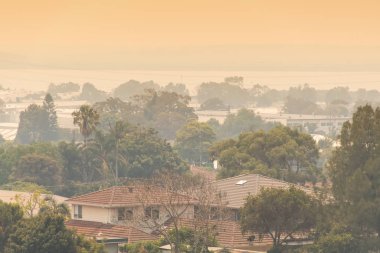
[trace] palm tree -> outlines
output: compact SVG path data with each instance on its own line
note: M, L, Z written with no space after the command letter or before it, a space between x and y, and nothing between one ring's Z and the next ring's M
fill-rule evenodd
M78 126L83 137L85 146L87 145L87 138L95 131L96 127L99 123L99 115L96 110L94 110L91 106L87 105L82 105L78 111L74 111L72 114L73 118L73 124Z

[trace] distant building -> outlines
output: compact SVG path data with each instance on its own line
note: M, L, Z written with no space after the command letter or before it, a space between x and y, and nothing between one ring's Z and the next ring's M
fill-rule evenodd
M7 190L0 190L0 200L6 203L18 203L16 198L18 198L23 201L27 201L32 198L33 193L31 192L10 191ZM45 194L41 194L39 197L43 199L47 197L51 197L59 204L63 203L68 199L65 197L57 195ZM39 210L39 206L37 204L32 210L34 214L37 214Z

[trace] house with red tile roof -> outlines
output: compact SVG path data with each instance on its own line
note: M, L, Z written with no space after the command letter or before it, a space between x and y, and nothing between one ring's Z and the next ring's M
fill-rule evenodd
M169 201L168 193L158 187L150 191L150 195L154 195L158 198L149 198L151 201L148 206L144 206L141 201L141 196L146 194L144 188L136 184L128 186L116 186L98 191L71 198L66 201L71 207L73 211L71 220L67 222L68 226L75 229L86 236L95 238L104 242L119 243L123 243L157 239L158 237L154 230L140 225L136 220L145 217L152 219L157 219L168 228L172 227L170 216L166 212L163 203ZM230 214L228 219L218 220L212 220L218 230L217 239L221 245L230 247L248 245L248 239L250 235L242 235L239 223L239 209L244 205L246 197L250 195L257 195L260 191L260 189L269 187L276 188L282 188L291 187L290 183L256 174L248 174L220 180L212 182L218 191L224 193L227 200L227 204ZM197 205L197 200L191 197L179 194L176 200L178 204L178 208L184 208L181 204L181 199L185 203L189 204L180 217L180 225L186 227L190 227L194 226L195 209ZM301 186L296 186L308 193L312 194L312 190ZM262 242L267 243L271 243L270 239L264 237Z

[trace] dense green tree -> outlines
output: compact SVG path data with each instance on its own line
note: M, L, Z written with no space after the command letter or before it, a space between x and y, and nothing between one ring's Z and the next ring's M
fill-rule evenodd
M122 156L127 158L129 162L120 164L119 171L120 176L124 176L144 178L149 177L160 171L172 171L183 172L187 170L187 166L174 152L169 143L162 139L157 134L157 132L152 129L146 129L139 127L127 134L120 144L119 151Z
M202 163L209 161L208 153L208 149L211 145L215 139L215 134L210 126L206 123L200 123L196 121L191 121L185 125L177 131L175 143L175 148L178 152L181 157L186 160L193 163L197 162Z
M93 108L98 112L100 117L100 121L99 128L103 130L109 130L110 126L115 125L117 121L122 121L137 122L141 116L139 115L141 111L138 106L134 105L130 102L126 102L121 100L122 99L110 97L106 101L98 102L93 105Z
M314 245L310 247L309 252L316 253L340 253L342 252L347 253L370 252L368 251L362 251L360 245L359 241L350 233L346 232L347 233L331 233L320 237Z
M59 126L58 128L57 114L55 108L55 106L54 101L52 97L48 92L45 97L43 103L43 108L47 111L48 115L48 132L47 134L48 140L53 141L58 139L59 136L58 133Z
M159 253L163 252L161 251L159 242L153 241L146 241L142 242L130 243L123 245L125 246L120 247L120 252L123 253Z
M226 118L224 122L216 132L219 139L236 137L243 132L248 131L258 130L262 129L263 130L267 130L273 127L273 123L267 123L252 111L247 109L241 109L235 114L229 114Z
M5 248L5 253L34 253L38 252L43 253L48 253L52 252L59 253L103 253L104 251L102 247L94 244L94 242L88 241L81 237L76 235L74 232L66 228L64 222L64 218L61 216L56 216L44 214L28 219L24 219L19 221L10 235Z
M206 248L210 247L214 247L218 246L218 242L217 242L216 238L209 234L207 240L205 239L203 235L201 238L198 238L196 234L198 232L191 228L185 227L180 227L177 232L172 229L169 231L168 235L170 239L170 241L176 241L176 237L178 237L180 252L188 253L199 252L209 252L202 248L206 243L207 247ZM159 242L160 245L165 245L169 244L169 241L162 238ZM199 239L201 240L207 241L207 242L208 243L203 242L200 242Z
M155 128L163 138L174 140L176 131L184 125L187 121L197 119L197 117L194 112L193 108L189 107L190 97L178 95L177 93L163 92L157 92L153 90L149 90L142 95L136 96L134 102L140 109L139 115L141 115L137 121L132 123L140 123L147 127Z
M353 116L352 122L347 122L343 125L340 136L340 142L341 146L334 151L328 163L328 168L329 176L333 184L333 194L340 205L342 209L342 217L346 218L345 223L359 235L376 233L380 233L380 213L377 208L380 203L380 197L379 193L380 185L380 170L379 172L380 161L379 157L380 151L379 147L380 141L380 108L374 109L368 105L363 107L359 107Z
M100 115L100 128L104 130L108 130L110 126L114 126L117 121L127 121L133 124L139 124L144 126L144 127L157 129L161 137L174 140L176 131L190 120L198 118L194 113L192 108L189 107L190 97L180 95L176 93L164 91L160 92L150 89L141 94L134 96L129 102L125 102L117 98L110 98L104 102L96 103L94 106Z
M5 244L8 239L12 226L22 219L23 215L23 213L21 209L18 205L5 203L0 200L0 252L4 252L4 250Z
M72 114L73 118L73 124L78 126L83 137L85 146L87 145L87 140L95 130L97 125L99 124L99 115L95 109L88 105L82 105L78 111L74 111Z
M62 181L62 168L60 164L55 160L43 154L27 154L21 157L17 163L11 175L11 178L23 181L35 183L41 185L49 186L54 185L59 185Z
M21 145L10 143L6 143L0 147L0 184L4 184L4 183L8 182L9 177L12 172L12 170L16 165L22 156L30 154L42 154L48 156L53 159L59 162L60 156L55 145L51 143L34 143L27 145Z
M49 128L49 113L42 107L35 104L31 104L26 110L20 113L20 120L18 130L15 139L16 142L24 144L34 142L48 140Z
M320 172L316 167L318 156L318 150L315 142L310 135L282 126L278 126L266 132L260 131L242 133L237 140L225 140L215 143L210 149L211 156L219 161L222 168L219 171L219 177L223 178L238 175L242 173L258 173L293 182L301 182L310 181L314 182L318 179Z
M273 241L273 247L277 248L283 244L284 240L291 238L294 233L301 231L307 231L315 227L316 221L317 202L303 191L294 187L290 187L289 189L280 189L270 188L262 189L259 195L248 197L244 206L241 210L241 217L240 221L241 227L243 233L249 232L258 233L261 235L269 235Z
M57 148L58 151L61 158L63 170L63 176L66 182L67 181L81 181L82 177L81 169L82 161L82 155L80 151L80 146L78 145L73 142L67 143L69 142L59 142Z

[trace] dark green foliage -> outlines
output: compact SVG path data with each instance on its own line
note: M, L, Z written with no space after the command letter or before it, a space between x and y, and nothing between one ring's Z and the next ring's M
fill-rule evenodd
M63 177L67 180L80 180L81 178L81 174L80 167L82 163L82 156L78 145L72 142L69 143L65 142L59 142L57 148L59 153L61 157L63 168Z
M241 211L241 218L240 222L243 233L250 232L254 232L263 235L269 235L273 241L273 245L275 248L281 245L285 239L289 239L292 235L294 233L298 231L307 231L314 227L316 223L317 202L308 195L305 192L294 187L290 187L289 189L278 189L272 188L262 189L259 195L255 196L249 196L244 206ZM272 251L275 252L282 252L280 251Z
M353 234L347 233L342 233L338 234L330 233L318 239L317 243L311 247L310 246L310 251L317 253L342 253L340 252L348 253L352 253L365 252L360 250L360 245L358 240L351 235Z
M35 183L41 185L49 186L52 185L59 185L62 181L62 167L57 161L50 157L43 154L32 154L27 154L21 157L17 163L11 175L12 179Z
M20 120L18 130L16 135L15 142L23 144L27 144L32 142L53 141L57 140L59 137L59 131L56 112L54 102L52 97L50 94L46 94L42 106L34 104L29 105L27 109L20 113Z
M216 134L217 132L218 139L231 138L237 137L241 133L246 131L261 130L267 130L273 127L273 123L268 123L261 119L261 117L256 115L253 111L246 109L241 109L235 114L229 114L226 118L224 122L220 127L215 129Z
M4 252L7 253L48 253L52 252L57 253L103 253L104 251L102 247L95 244L95 242L86 240L82 237L78 236L73 232L65 227L63 216L56 216L44 214L28 219L20 220L15 226L6 244Z
M6 183L8 180L13 168L14 168L22 156L33 153L38 154L43 154L55 160L59 159L59 154L54 144L48 143L35 143L27 145L20 145L9 143L0 146L0 184Z
M75 111L72 113L73 119L73 124L78 126L82 135L84 139L84 145L88 144L87 143L87 140L95 130L97 125L99 124L99 115L96 110L92 107L88 105L83 105L78 109L80 110Z
M5 203L0 200L0 252L4 252L3 249L4 251L5 244L8 239L12 226L22 219L23 215L22 209L17 205L15 204L9 204Z
M187 170L187 167L183 161L174 153L172 148L169 143L159 137L153 129L136 128L131 133L126 135L126 136L120 144L120 151L127 160L128 162L124 170L120 170L120 176L138 177L141 178L150 177L153 173L161 171L176 171L183 172Z
M153 128L158 131L159 135L164 138L173 140L175 137L176 131L184 125L187 121L197 119L197 116L194 114L193 109L189 107L190 97L180 95L176 93L163 91L164 92L157 92L154 90L150 89L141 94L137 95L129 102L124 102L117 98L111 98L106 101L95 104L94 107L101 114L100 123L101 121L100 127L104 130L108 130L109 126L113 126L116 121L127 121L135 124L139 124L149 128Z
M96 132L94 138L85 145L73 143L61 142L57 144L49 143L35 143L27 145L20 145L9 143L0 146L0 185L17 180L21 180L47 186L47 189L66 196L96 190L100 187L108 187L115 179L117 170L120 177L149 177L157 171L176 171L183 172L187 170L187 166L173 150L169 143L159 137L153 129L147 129L120 122L116 122L108 131ZM12 183L7 185L12 188Z
M57 113L56 115L55 105L52 96L48 93L45 97L43 103L43 108L47 111L48 115L48 127L47 140L52 141L54 141L58 139L59 137L58 129Z
M122 121L135 122L140 118L138 114L140 110L138 106L134 105L130 102L125 102L118 98L109 97L106 101L98 102L93 105L93 108L99 113L100 117L100 121L99 128L106 131L118 121Z
M140 110L139 114L141 115L137 121L137 123L143 124L145 126L153 128L158 131L158 132L163 138L173 140L178 129L179 129L190 120L196 120L197 116L194 114L193 109L189 107L190 97L179 95L175 93L165 92L157 92L153 90L148 90L145 94L135 97L135 104L139 106Z
M215 237L212 237L210 234L206 240L203 236L197 236L195 231L193 229L186 227L180 227L177 232L173 229L169 231L168 235L171 242L176 242L178 239L180 252L190 253L195 252L209 252L207 247L213 247L218 246L218 244ZM164 245L169 244L169 240L161 239L159 243L160 245Z
M196 121L191 121L176 132L175 148L178 152L181 157L186 160L193 163L197 162L201 163L209 161L208 153L208 149L215 139L215 134L211 128L209 127L207 123L200 123Z
M162 251L159 249L160 245L159 242L153 241L152 242L148 241L147 242L143 242L129 243L119 248L120 252L124 253L159 253Z
M0 133L0 144L2 144L6 141L2 135Z
M18 129L15 140L18 143L26 144L27 143L42 141L45 141L49 139L49 113L41 106L35 105L37 104L32 104L24 111L20 113L20 120Z
M380 133L380 108L375 110L370 106L358 107L358 110L354 113L352 123L346 122L343 126L340 137L341 147L337 148L329 161L328 166L329 175L333 184L333 192L335 197L344 209L346 221L352 229L358 229L357 234L367 233L380 232L380 212L377 211L380 203L379 191L380 185L380 170L379 172L380 161L379 157L380 151L379 147Z
M226 140L215 143L210 149L210 153L213 158L217 159L222 167L219 171L219 177L224 178L238 175L244 173L256 173L286 180L286 181L303 183L307 181L315 182L318 179L320 172L316 167L318 156L318 150L315 142L310 135L293 130L287 127L278 126L268 131L246 132L241 134L237 140Z

